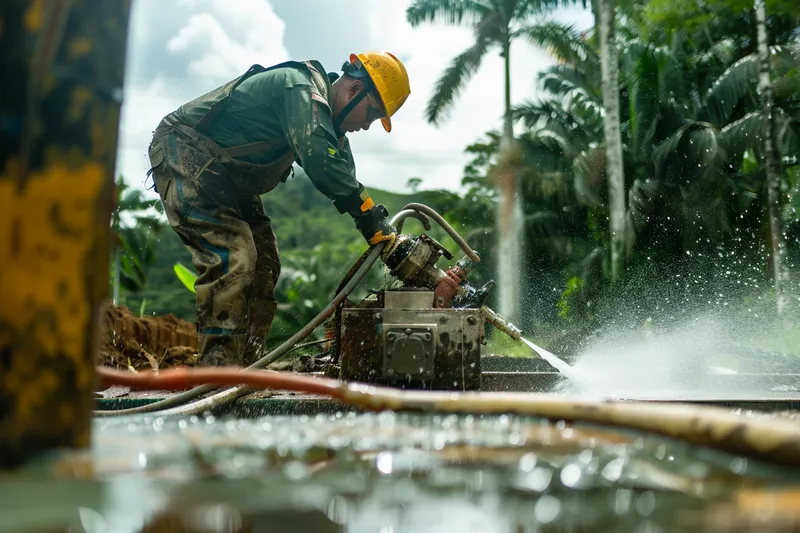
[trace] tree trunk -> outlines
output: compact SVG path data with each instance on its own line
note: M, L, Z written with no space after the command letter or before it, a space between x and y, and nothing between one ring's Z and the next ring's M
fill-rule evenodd
M768 197L767 208L770 227L770 236L774 277L774 285L776 292L777 310L780 315L784 312L787 302L785 291L789 276L785 266L785 244L781 216L781 199L780 195L781 181L781 169L774 136L773 105L769 58L768 39L766 28L766 13L764 0L755 0L759 65L759 84L764 121L763 148L766 179Z
M612 281L616 281L624 270L624 247L626 207L625 202L625 186L620 125L619 98L619 65L614 33L615 0L599 0L598 13L598 20L601 54L603 104L605 112L604 129L607 164L607 175L609 206L609 220Z
M497 184L499 191L499 201L497 215L497 222L499 233L499 243L498 272L500 291L500 313L509 321L517 321L517 300L520 289L522 209L520 203L519 185L513 160L514 148L514 138L511 114L510 81L510 39L507 39L503 47L505 74L505 104L503 133L500 144Z
M0 100L0 116L22 126L21 134L0 133L0 285L0 469L16 467L45 453L71 448L89 449L91 442L96 363L102 314L109 290L110 224L114 195L113 173L117 148L120 102L112 96L123 87L130 0L97 0L32 2L28 0L1 0L0 5L0 70L4 76Z

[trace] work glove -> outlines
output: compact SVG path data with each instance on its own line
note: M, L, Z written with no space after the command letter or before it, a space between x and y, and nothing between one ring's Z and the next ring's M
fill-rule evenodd
M355 217L355 225L370 245L377 245L385 241L389 241L384 250L390 250L396 238L397 230L389 221L388 217L389 213L385 206L379 204L372 207L367 211Z

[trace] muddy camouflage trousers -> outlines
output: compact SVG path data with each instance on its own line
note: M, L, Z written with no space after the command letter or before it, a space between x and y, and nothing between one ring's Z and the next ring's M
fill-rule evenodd
M214 366L227 365L248 366L264 355L263 346L277 309L274 291L280 272L277 242L260 196L253 190L245 176L233 171L201 145L179 133L172 132L154 139L150 147L151 172L169 223L192 255L192 261L199 274L195 284L199 366Z

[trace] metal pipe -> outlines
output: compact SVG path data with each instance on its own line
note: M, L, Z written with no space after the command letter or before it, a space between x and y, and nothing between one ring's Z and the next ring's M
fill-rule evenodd
M522 333L520 329L515 326L510 322L506 320L486 305L483 305L480 309L481 313L486 321L505 333L515 340L519 341L521 339Z
M402 231L404 223L404 219L408 217L415 218L419 220L423 225L427 231L431 231L431 226L429 220L423 214L413 210L409 210L401 211L401 213L409 213L405 216L396 225L397 234L399 235Z
M415 203L406 204L403 209L416 211L424 214L434 219L456 243L473 262L480 263L480 257L468 244L449 224L441 215L431 208L423 204Z

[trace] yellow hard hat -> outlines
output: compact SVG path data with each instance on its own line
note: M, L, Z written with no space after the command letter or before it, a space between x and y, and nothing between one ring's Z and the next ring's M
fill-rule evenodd
M358 60L369 75L377 90L385 110L386 114L381 120L383 127L387 132L391 132L391 116L403 105L410 93L410 87L408 75L404 65L397 57L388 52L373 51L365 53L351 54L350 59L351 64Z

